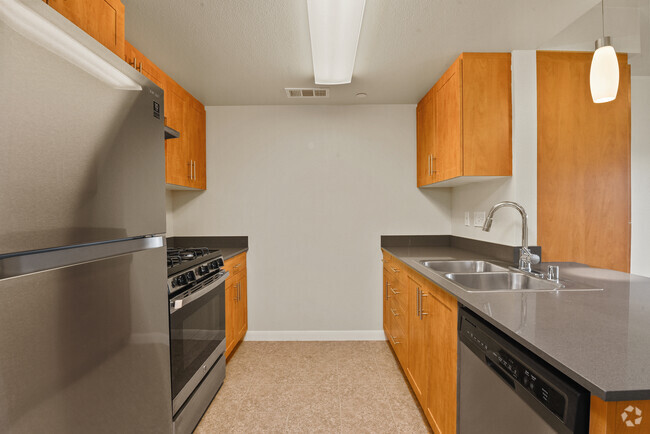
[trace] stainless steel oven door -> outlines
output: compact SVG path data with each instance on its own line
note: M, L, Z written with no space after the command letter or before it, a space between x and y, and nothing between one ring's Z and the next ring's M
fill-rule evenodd
M173 413L176 414L212 366L225 351L225 281L230 273L222 272L199 283L189 291L185 291L170 300L170 339Z

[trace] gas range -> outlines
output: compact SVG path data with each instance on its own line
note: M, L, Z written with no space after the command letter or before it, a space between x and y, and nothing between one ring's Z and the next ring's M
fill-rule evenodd
M205 247L197 248L167 248L167 255L168 283L168 288L170 296L184 290L191 288L196 283L221 272L224 265L223 257L219 250L211 250Z

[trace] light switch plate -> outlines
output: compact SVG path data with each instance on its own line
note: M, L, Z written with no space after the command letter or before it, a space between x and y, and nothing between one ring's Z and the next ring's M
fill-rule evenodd
M479 212L474 212L474 226L477 227L481 227L484 225L485 221L485 214L484 210Z
M465 226L471 226L470 216L470 212L468 211L466 211L464 217Z

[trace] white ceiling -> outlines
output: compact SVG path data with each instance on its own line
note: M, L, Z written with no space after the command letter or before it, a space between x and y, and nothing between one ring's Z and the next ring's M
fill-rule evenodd
M462 51L511 51L515 49L535 49L555 36L597 4L595 0L367 0L352 84L330 87L331 98L320 100L286 98L284 87L314 87L306 4L306 0L122 0L126 7L126 38L180 84L206 105L309 104L373 104L416 103ZM363 100L354 96L360 91L369 96Z

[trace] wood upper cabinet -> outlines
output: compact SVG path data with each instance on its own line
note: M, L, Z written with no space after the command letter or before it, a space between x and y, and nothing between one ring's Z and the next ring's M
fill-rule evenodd
M436 433L447 434L456 433L457 401L457 341L458 305L456 299L448 293L432 284L428 284L429 292L425 302L429 324L426 328L425 340L428 346L426 354L426 364L428 376L427 395L425 401L420 401L431 426Z
M207 180L206 177L206 114L204 106L197 100L190 96L189 102L187 108L186 129L187 141L188 155L191 167L190 182L191 187L199 189L206 189Z
M239 342L243 340L247 331L248 326L247 317L247 282L246 259L246 252L225 261L224 269L230 273L226 281L226 357L229 357L232 352Z
M124 44L124 23L125 9L120 0L43 0L49 5L91 36L112 51L121 58L123 58L125 49Z
M143 54L127 41L124 41L124 60L162 89L165 90L165 75L150 59L146 58Z
M509 53L462 53L418 105L418 186L454 186L481 179L477 177L512 176L511 111L511 57ZM427 167L433 174L428 178L421 175L423 168L427 174ZM432 155L426 153L427 148Z
M165 140L166 170L166 183L171 185L201 189L206 189L207 185L206 166L206 115L204 105L183 88L126 40L124 60L164 90L164 99L165 125L179 132L179 138Z
M436 109L435 116L436 121L435 140L439 144L435 158L437 175L436 180L441 181L457 177L463 175L462 158L462 88L462 58L458 58L442 77L434 88Z
M436 120L435 115L435 92L431 89L422 99L418 104L416 109L417 115L417 183L419 187L433 183L436 179L434 151L435 129L435 124Z

